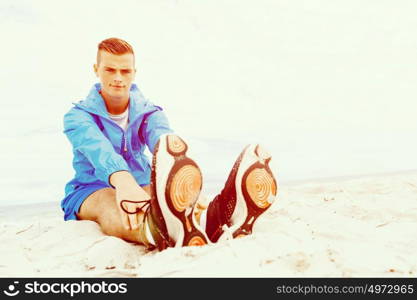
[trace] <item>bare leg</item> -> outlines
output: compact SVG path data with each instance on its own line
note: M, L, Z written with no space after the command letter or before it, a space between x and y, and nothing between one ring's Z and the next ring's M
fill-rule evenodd
M105 188L96 191L92 194L83 202L77 215L78 219L94 221L98 223L104 233L108 235L118 237L131 242L143 243L143 238L139 231L144 229L140 225L138 230L126 230L122 223L119 210L115 198L115 190L111 188ZM138 219L138 224L143 224L144 213L141 212L135 215ZM143 189L150 195L150 185L143 187Z

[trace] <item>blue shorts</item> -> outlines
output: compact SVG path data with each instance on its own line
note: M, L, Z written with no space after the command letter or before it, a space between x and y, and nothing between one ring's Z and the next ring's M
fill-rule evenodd
M77 215L82 204L86 198L97 190L109 187L109 186L101 184L90 184L92 185L81 186L71 193L64 198L61 203L61 206L64 212L64 221L73 220L78 220Z

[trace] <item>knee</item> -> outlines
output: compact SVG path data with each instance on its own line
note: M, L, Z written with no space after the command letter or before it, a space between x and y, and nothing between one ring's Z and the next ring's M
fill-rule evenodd
M114 189L110 188L106 188L101 191L96 200L95 206L97 207L98 216L96 217L100 218L103 216L108 216L109 213L117 211L116 200L116 193Z
M97 191L92 194L86 198L80 208L78 214L77 212L77 217L82 220L87 220L96 221L96 222L100 220L102 215L107 213L111 205L115 203L115 191L110 188L106 188Z
M111 188L105 188L101 190L98 196L100 202L109 200L113 200L115 199L115 195L116 193L115 189Z

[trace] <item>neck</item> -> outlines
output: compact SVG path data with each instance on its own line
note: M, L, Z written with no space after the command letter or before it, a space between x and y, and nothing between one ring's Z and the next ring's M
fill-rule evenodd
M107 95L101 91L100 92L100 93L105 103L108 113L115 115L122 114L127 108L129 104L129 97L118 98L114 98Z

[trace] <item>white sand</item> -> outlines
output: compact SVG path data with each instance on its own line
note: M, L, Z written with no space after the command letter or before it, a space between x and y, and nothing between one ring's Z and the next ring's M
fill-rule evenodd
M34 208L1 207L0 212L0 277L46 276L67 277L73 276L86 277L197 277L203 276L217 277L417 277L417 172L394 175L311 183L281 187L278 200L257 222L254 235L203 247L190 247L148 252L141 246L130 244L120 239L103 235L95 222L77 221L64 222L58 204L40 205Z

